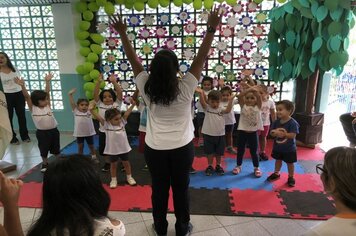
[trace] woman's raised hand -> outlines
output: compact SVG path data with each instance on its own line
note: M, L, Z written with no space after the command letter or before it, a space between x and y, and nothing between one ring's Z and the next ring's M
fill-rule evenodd
M221 21L222 17L222 12L220 12L220 6L218 7L217 8L215 4L214 6L211 12L210 12L207 24L215 29L218 27Z
M120 35L123 34L125 34L127 30L127 26L126 21L121 18L121 16L117 15L113 16L112 16L109 18L110 22L110 26L116 30Z

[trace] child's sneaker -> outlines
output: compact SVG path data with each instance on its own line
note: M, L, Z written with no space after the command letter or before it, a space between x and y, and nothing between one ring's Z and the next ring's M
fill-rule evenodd
M242 170L241 166L236 166L232 171L232 172L234 175L238 175L241 171Z
M131 186L135 186L137 184L134 178L132 177L128 177L127 179L127 183Z
M255 177L260 178L262 175L262 173L258 167L254 169L254 173Z
M232 148L234 147L231 146L227 147L227 149L228 153L233 154L237 154L237 152Z
M272 173L268 178L267 176L267 181L272 182L276 180L280 179L280 174L274 173Z
M40 172L41 171L42 173L46 172L46 171L48 167L48 163L46 164L42 164Z
M260 159L258 160L262 161L266 161L270 158L265 154L267 153L262 152L264 153L260 153L259 155Z
M213 174L214 170L212 166L210 165L206 168L205 172L206 176L211 176Z
M108 172L110 169L110 163L105 163L102 168L101 170L104 172Z
M115 178L116 179L112 179L110 183L110 188L112 188L112 189L117 187L117 179Z
M295 186L295 179L292 177L288 177L288 181L287 182L288 186L293 187Z
M224 175L224 170L220 165L216 165L215 170L216 173L221 176Z

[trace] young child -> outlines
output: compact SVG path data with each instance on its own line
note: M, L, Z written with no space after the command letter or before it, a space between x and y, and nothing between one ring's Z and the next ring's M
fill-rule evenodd
M291 187L295 186L294 171L294 163L297 162L296 143L296 136L299 132L299 125L296 120L291 117L294 111L294 107L293 103L287 100L281 100L283 101L276 102L277 120L272 123L270 135L275 138L272 153L272 157L276 160L275 165L275 171L266 179L269 181L274 181L280 178L280 170L282 165L282 161L287 162L288 172L288 185Z
M261 107L262 103L260 95L256 87L252 87L241 92L238 96L238 101L241 107L241 111L240 116L238 127L238 139L237 146L238 150L237 155L237 164L232 173L236 175L240 173L242 168L242 160L244 155L246 143L249 145L250 153L252 158L254 169L254 175L257 177L261 177L262 173L259 168L259 157L257 152L258 144L258 140L257 131L263 128L262 124L261 111Z
M200 89L200 100L203 107L205 111L205 116L203 124L202 130L204 141L204 150L207 156L208 160L208 166L205 171L205 174L208 176L212 175L214 171L213 164L213 158L215 154L216 163L215 172L219 175L224 175L224 171L221 165L221 158L224 154L225 146L225 121L223 115L231 112L234 96L230 95L228 99L229 100L226 109L223 109L220 105L221 95L220 91L214 90L209 93L207 103L205 100L205 92Z
M57 128L57 122L55 118L51 109L50 93L50 82L54 75L50 73L45 76L45 91L41 90L37 90L33 91L30 96L26 88L24 80L17 78L16 77L15 82L21 86L23 94L25 98L30 111L32 116L33 121L37 129L36 133L36 137L38 141L38 145L42 159L42 163L41 172L46 172L48 165L47 157L49 152L56 156L60 154L60 139L59 132Z
M95 105L92 101L90 104L89 109L94 117L99 121L101 125L104 130L106 139L105 142L105 148L103 154L108 156L110 159L110 171L111 177L110 188L117 188L117 167L118 161L120 158L125 169L127 183L132 186L137 184L131 174L131 167L130 163L128 159L128 154L132 147L130 147L125 129L125 125L127 124L127 119L133 109L135 105L134 101L132 99L132 104L124 114L122 117L120 111L115 108L107 109L105 112L105 120L101 115L94 111Z
M205 114L204 109L202 106L201 101L198 101L197 104L197 121L198 125L199 141L198 140L199 146L203 146L203 141L202 128L204 120ZM201 87L204 92L205 100L206 100L207 96L209 93L209 92L213 90L213 78L206 76L202 79L201 86ZM200 97L200 89L198 89L198 92Z
M113 84L115 91L111 89L105 89L100 92L100 85L103 80L103 75L101 74L98 79L94 91L94 100L98 108L98 112L101 117L105 117L105 111L109 109L114 108L120 110L122 103L122 91L121 87L118 83L115 75L113 73L109 78L110 82ZM104 155L105 143L106 138L105 135L105 130L102 124L100 124L99 131L99 154L104 157L105 163L103 167L102 166L102 171L107 172L110 168L110 164L108 158Z
M89 103L88 99L83 98L79 98L75 104L73 96L77 89L73 88L68 93L70 103L74 117L74 129L73 136L76 137L78 148L78 154L83 154L84 140L86 141L89 147L91 154L93 160L98 164L98 160L96 156L94 145L94 136L96 133L95 131L91 113L88 109Z
M225 134L227 151L232 154L237 154L237 153L233 148L233 136L232 138L233 130L234 126L236 122L234 110L232 108L229 113L225 114L224 113L225 127ZM221 93L221 100L220 107L221 105L223 109L226 109L228 105L230 97L231 97L232 93L232 89L228 86L223 86L220 91ZM237 101L236 98L233 102L233 106Z
M269 132L270 124L270 120L271 118L273 123L276 119L275 109L275 105L273 101L269 99L269 94L267 90L267 86L263 84L259 85L260 89L260 94L262 99L261 116L262 116L263 130L259 131L259 146L260 150L259 157L260 155L260 160L264 160L266 161L268 160L268 156L266 155L265 150L267 140L267 136Z

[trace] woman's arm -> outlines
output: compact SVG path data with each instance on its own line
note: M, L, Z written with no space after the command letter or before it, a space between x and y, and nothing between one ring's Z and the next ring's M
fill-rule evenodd
M89 107L88 108L94 118L95 118L99 121L101 125L104 125L105 121L104 118L99 115L95 110L95 105L96 107L95 101L91 101L89 104Z
M94 94L93 93L94 101L97 103L100 99L100 95L99 97L100 91L100 85L103 80L103 74L100 74L97 81L96 82L95 87L93 92Z
M72 88L74 89L71 89L68 93L70 104L73 111L76 107L76 104L74 100L73 95L76 91L76 88Z
M122 44L126 55L133 69L134 76L137 77L138 74L144 70L143 66L142 65L138 59L137 55L128 38L126 33L127 29L126 21L122 20L121 16L117 15L115 16L110 17L110 25L119 33Z
M139 99L138 98L139 94L139 90L137 88L131 97L133 97L131 98L135 101L137 108L139 105Z
M50 91L51 87L50 83L53 77L53 74L52 73L48 73L47 75L46 73L44 80L45 78L45 92L47 93L47 97L48 105L50 108L51 106Z
M219 14L220 7L215 7L214 5L213 9L210 14L209 17L207 24L207 29L206 34L201 45L200 46L197 55L193 61L191 66L189 70L189 72L193 74L198 81L204 65L204 64L211 47L211 44L214 38L214 34L216 30L220 23L222 16L223 15Z
M28 90L26 89L24 80L17 77L15 79L15 83L21 86L22 92L24 96L30 111L32 112L32 103L30 95L28 92Z

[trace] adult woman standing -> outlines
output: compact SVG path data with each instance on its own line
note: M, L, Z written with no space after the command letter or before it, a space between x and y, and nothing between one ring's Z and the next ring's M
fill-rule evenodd
M335 235L350 236L354 236L356 233L356 149L347 147L337 147L330 150L325 154L324 161L324 165L318 163L316 171L320 174L326 192L331 195L334 200L337 214L329 220L318 225L307 232L305 236L331 236Z
M17 139L16 134L13 127L13 114L15 109L18 120L19 128L21 139L25 142L30 142L30 137L29 139L28 132L26 123L25 110L25 99L23 95L21 90L21 86L15 83L14 79L21 76L18 70L16 70L8 56L5 52L0 52L0 77L3 87L6 99L8 112L12 130L13 135L12 139L10 143L13 144L19 144L19 140Z
M215 31L221 20L220 8L213 8L207 23L207 32L199 49L198 53L189 70L182 79L176 79L179 68L177 56L171 50L161 50L154 57L150 65L149 73L145 72L126 34L126 23L119 17L111 17L112 25L120 35L125 53L132 66L137 86L147 106L148 112L146 131L144 155L152 178L152 200L154 224L154 229L158 235L166 235L168 224L166 217L168 205L169 188L172 187L176 221L175 228L177 236L190 235L192 229L189 212L189 171L194 155L194 148L192 140L194 136L194 128L191 117L191 102L201 74L203 66L213 41Z

